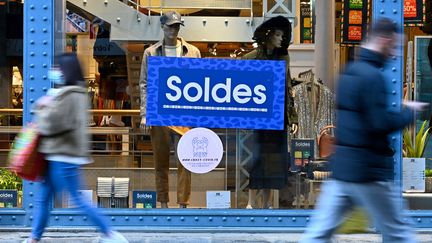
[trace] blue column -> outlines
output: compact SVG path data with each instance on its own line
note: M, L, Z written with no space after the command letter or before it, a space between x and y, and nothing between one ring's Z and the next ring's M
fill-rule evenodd
M404 43L402 38L398 39L397 51L398 55L392 58L383 71L387 78L391 94L389 98L390 109L400 109L401 107L402 90L403 80L403 63ZM381 17L391 18L401 29L403 34L403 25L404 21L403 12L403 0L374 0L372 6L373 6L372 21L374 21ZM401 133L398 132L392 135L392 144L396 151L394 156L395 172L395 180L398 185L401 186L402 180L402 144Z
M35 101L41 96L45 94L50 85L50 83L47 77L47 72L53 61L53 49L54 51L53 33L54 0L26 0L24 3L24 37L23 42L24 50L23 57L24 61L23 70L24 74L23 81L24 94L23 111L23 123L26 124L32 120L32 107ZM26 212L26 218L25 225L31 225L34 197L37 193L36 189L37 183L33 183L28 181L24 181L23 190L23 206Z

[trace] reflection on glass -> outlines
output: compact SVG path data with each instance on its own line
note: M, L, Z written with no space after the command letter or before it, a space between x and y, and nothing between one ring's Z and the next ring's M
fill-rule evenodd
M426 138L424 153L420 158L404 158L403 167L403 180L404 198L407 200L409 208L413 210L428 209L432 209L430 202L432 195L432 176L431 172L432 166L432 161L430 158L432 155L432 144L429 138ZM416 36L414 46L415 67L414 77L415 81L414 98L417 101L432 103L432 97L432 38L429 36ZM416 113L415 125L411 130L411 136L414 140L416 135L421 136L424 134L428 136L428 132L420 134L423 122L426 130L430 126L432 106L428 106L430 107L424 111Z
M90 203L106 208L160 208L161 204L156 201L156 175L152 143L149 132L140 129L140 90L138 85L140 76L142 59L144 50L156 42L148 40L138 41L116 40L109 39L116 29L94 11L92 16L78 8L68 9L65 17L66 29L66 51L77 53L81 61L91 103L89 108L93 110L89 123L92 143L91 150L94 163L83 167L83 174L86 185L83 185L81 193ZM187 208L213 208L217 207L238 208L246 208L248 201L248 194L250 158L256 156L255 145L251 131L228 129L212 129L221 139L223 146L223 159L214 170L204 174L191 174L191 194ZM325 160L313 165L313 152L302 152L302 166L292 171L289 166L295 162L288 156L279 154L276 159L285 158L279 164L278 168L268 168L267 171L278 170L287 176L281 189L270 191L272 205L266 208L281 209L312 209L318 195L321 182L328 176L328 168L324 166ZM220 43L192 42L200 50L202 58L238 58L254 49L251 43ZM178 170L175 147L172 142L169 149L168 184L169 208L178 208L177 198L178 194ZM315 97L314 105L323 104L321 110L327 109L320 96L326 89L321 84L313 82L313 71L305 71L299 79L306 96L312 86ZM311 123L307 125L312 131L306 135L297 135L297 139L309 139L313 141L312 147L317 148L316 136L324 125L332 125L325 119L316 129ZM67 194L56 198L54 207L63 208L74 207ZM259 193L255 196L257 204L262 204L263 199L269 196ZM119 9L104 8L105 12L113 11L112 16L120 16ZM180 137L174 132L169 132L170 139L174 140ZM290 141L280 141L287 146L290 152ZM305 119L314 110L303 114ZM159 13L151 13L159 17Z

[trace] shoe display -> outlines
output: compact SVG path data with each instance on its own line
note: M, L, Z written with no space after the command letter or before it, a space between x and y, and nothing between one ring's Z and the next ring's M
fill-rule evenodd
M107 124L108 126L115 127L123 127L125 126L124 122L121 121L121 117L119 116L112 116L108 119Z
M103 116L101 122L100 121L100 126L107 126L108 124L108 116Z
M127 243L129 242L123 235L116 231L112 231L107 235L102 236L100 242L103 243Z

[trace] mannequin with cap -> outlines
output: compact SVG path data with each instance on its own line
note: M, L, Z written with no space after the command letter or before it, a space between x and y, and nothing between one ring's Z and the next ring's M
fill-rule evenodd
M170 147L173 143L175 149L179 138L178 134L172 133L169 127L159 126L154 126L150 127L146 125L146 117L147 77L147 60L149 56L156 56L200 58L201 56L200 51L194 46L188 43L182 38L178 36L180 27L184 25L181 19L181 15L175 11L169 11L160 16L160 20L161 28L163 32L163 39L148 48L144 51L141 67L141 72L139 84L141 101L140 106L141 121L140 126L144 132L149 132L151 138L155 168L156 187L157 195L157 200L160 204L161 208L167 208L169 200L168 194L169 190L168 175L169 177ZM186 208L189 202L191 191L191 172L184 168L176 156L177 169L177 202L181 208Z

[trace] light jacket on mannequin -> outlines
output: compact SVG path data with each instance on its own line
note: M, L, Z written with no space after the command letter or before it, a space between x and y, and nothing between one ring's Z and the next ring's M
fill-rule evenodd
M168 194L169 188L168 180L169 172L169 161L171 138L171 131L169 127L157 126L150 127L146 125L146 116L147 78L147 60L149 56L164 56L201 58L200 51L194 46L186 42L177 36L181 25L183 25L180 14L174 11L169 11L161 16L161 27L164 33L164 39L146 49L143 55L140 79L139 83L140 87L141 104L140 109L141 117L141 128L146 131L150 130L156 174L156 183L157 199L161 204L161 208L167 208L169 200ZM177 202L181 208L185 208L189 203L191 191L191 173L183 167L177 159ZM175 145L178 141L178 136L175 136L174 140Z

